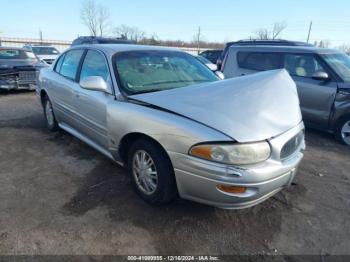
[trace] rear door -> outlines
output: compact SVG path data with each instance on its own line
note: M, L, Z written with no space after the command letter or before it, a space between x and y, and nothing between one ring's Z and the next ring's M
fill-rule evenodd
M322 80L318 80L313 78L314 73L319 72L326 72L330 77L331 74L315 54L285 54L284 66L296 83L300 101L301 109L305 123L315 127L326 128L328 127L329 119L337 91L337 82L332 79L326 81Z
M107 61L103 53L96 50L89 49L87 52L81 67L79 79L83 79L90 76L100 76L107 82L110 88L108 93L104 92L84 89L79 86L78 88L74 90L74 102L78 116L80 127L79 131L84 135L106 149L108 145L107 116L107 105L115 100L112 90L112 85L111 76Z
M79 49L75 49L70 51L69 51L60 57L54 69L53 77L49 81L51 82L47 85L50 86L49 95L52 101L56 116L57 116L59 121L67 124L71 126L74 125L75 118L76 114L74 105L73 96L74 90L78 87L76 82L75 82L80 61L85 50Z

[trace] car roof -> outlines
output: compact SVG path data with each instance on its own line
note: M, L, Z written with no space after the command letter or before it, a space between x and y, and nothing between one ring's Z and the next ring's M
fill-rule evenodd
M200 53L209 52L221 52L224 50L220 49L208 49L210 50L206 50Z
M132 44L102 44L104 45L98 44L86 44L82 45L79 45L71 47L70 50L74 49L85 48L91 48L95 49L100 50L107 54L112 55L116 53L128 51L179 51L183 52L181 49L177 48L166 47L158 46L138 45Z
M42 48L40 47L44 48L51 47L52 48L56 48L54 46L50 45L31 45L31 47L34 47L32 48L37 47Z
M301 53L314 53L319 54L336 53L340 53L341 51L335 49L321 48L313 46L282 46L270 45L272 46L266 45L255 45L243 46L235 45L230 47L230 51L232 49L238 50L237 49L241 50L250 51L254 50L255 51L276 52L287 52L294 53L292 52Z
M28 50L27 48L16 47L12 47L0 46L0 50L15 50L26 51L30 51L32 50Z
M238 45L242 46L242 45L246 46L255 45L264 45L283 46L315 46L311 44L306 42L296 41L287 40L281 39L266 39L268 40L260 39L251 39L249 40L241 40L227 43L226 46Z
M135 44L137 43L133 40L130 40L122 38L110 37L89 36L81 36L72 41L72 45L79 45L82 43L86 42L86 44L93 44L88 42L93 41L97 41L96 45L97 44L109 44L107 43L114 44L124 44L122 43L129 44Z

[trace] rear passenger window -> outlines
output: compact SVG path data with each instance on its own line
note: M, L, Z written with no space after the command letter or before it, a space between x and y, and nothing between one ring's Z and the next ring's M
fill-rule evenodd
M61 56L60 57L57 62L55 66L55 71L59 73L64 59L65 54L64 54Z
M84 52L84 50L72 50L67 52L63 60L63 62L60 70L60 74L64 76L73 80L75 80L77 71L82 55Z
M253 52L238 52L237 57L238 65L241 69L242 68L253 70L262 71L278 69L283 68L282 59L282 55L278 53Z
M102 77L105 81L108 81L109 73L108 67L106 63L106 61L103 55L97 51L89 50L84 60L80 76L80 80L81 79L91 76L98 76Z
M305 77L311 78L316 72L325 72L325 71L321 65L313 55L293 54L286 54L285 57L285 63L284 68L288 71L290 75L294 76Z

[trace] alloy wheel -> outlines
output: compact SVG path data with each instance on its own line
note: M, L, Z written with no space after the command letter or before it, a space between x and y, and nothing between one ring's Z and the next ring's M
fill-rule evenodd
M139 150L134 153L132 164L132 170L136 183L137 187L144 193L148 195L152 194L156 191L158 183L158 174L153 160L147 152L143 150Z
M350 145L350 121L347 121L343 126L341 132L342 138L344 142L348 145Z
M54 125L54 118L52 106L50 101L48 100L46 103L45 107L45 111L46 119L48 123L50 126Z

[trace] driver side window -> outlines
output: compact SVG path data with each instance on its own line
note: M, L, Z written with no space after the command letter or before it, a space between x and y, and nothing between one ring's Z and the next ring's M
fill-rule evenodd
M91 76L99 76L103 78L106 82L110 82L110 77L109 70L104 57L102 54L96 51L92 50L88 50L88 51L84 60L81 71L80 75L80 79L82 79Z

